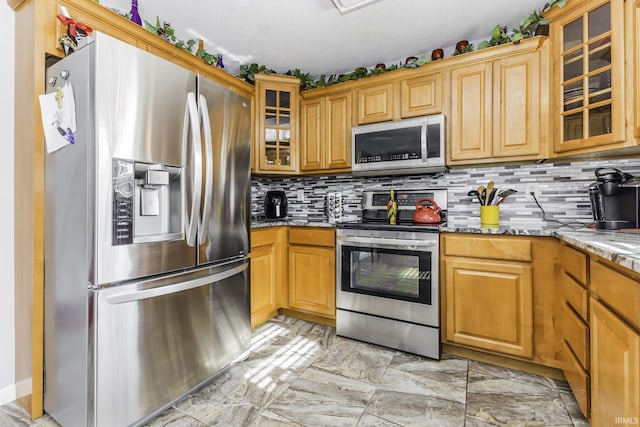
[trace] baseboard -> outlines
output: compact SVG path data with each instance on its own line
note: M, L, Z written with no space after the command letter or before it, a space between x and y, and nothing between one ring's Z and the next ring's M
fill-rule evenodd
M534 363L510 358L510 357L491 354L480 351L443 343L442 346L442 353L446 353L465 358L516 370L560 380L567 381L561 370L553 367L544 366Z
M16 398L18 399L32 394L32 378L30 377L28 378L20 381L16 383L15 388Z
M1 406L7 403L13 402L16 398L16 387L15 383L0 389L0 406Z
M331 318L301 311L290 309L280 308L279 310L280 314L315 323L326 325L332 327L336 327L335 320L335 316Z

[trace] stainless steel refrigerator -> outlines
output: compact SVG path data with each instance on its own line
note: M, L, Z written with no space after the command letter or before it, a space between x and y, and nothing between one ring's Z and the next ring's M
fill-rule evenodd
M46 155L45 236L45 410L64 426L122 426L144 422L193 389L198 388L250 347L249 249L251 101L208 79L98 32L95 41L47 69L47 91L52 93L69 82L74 92L77 127L72 144Z

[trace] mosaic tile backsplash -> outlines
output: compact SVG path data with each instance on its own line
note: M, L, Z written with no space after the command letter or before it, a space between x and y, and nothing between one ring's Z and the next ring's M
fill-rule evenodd
M475 198L467 196L468 191L493 180L498 188L514 188L518 193L508 197L500 206L500 224L504 226L534 226L557 225L543 220L542 213L531 197L526 194L527 185L537 184L536 197L546 214L546 218L578 226L582 223L587 224L593 222L588 194L588 186L595 181L595 168L611 166L633 175L640 175L640 158L618 160L568 162L465 168L454 168L444 174L431 176L426 175L374 177L353 177L344 175L312 176L285 178L252 177L252 216L264 215L263 203L266 190L284 190L288 198L288 217L305 217L311 220L325 220L324 208L327 192L341 192L343 201L343 221L360 220L362 191L368 190L448 188L448 218L463 220L479 216L479 204ZM298 199L299 189L304 193L303 201Z

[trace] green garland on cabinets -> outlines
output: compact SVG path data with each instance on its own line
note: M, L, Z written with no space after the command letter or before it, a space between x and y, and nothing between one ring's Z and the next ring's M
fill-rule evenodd
M337 83L358 79L402 68L417 68L431 61L430 55L426 54L418 58L412 56L407 58L405 62L391 65L379 64L372 68L358 67L353 72L337 75L333 74L329 75L322 74L317 78L296 68L285 72L284 75L291 75L299 78L301 90L305 90L327 86ZM518 43L522 40L536 35L539 28L549 23L549 19L543 18L543 14L553 7L563 8L568 0L552 0L544 5L539 11L534 11L528 16L520 21L520 26L509 32L507 26L497 25L493 28L491 38L478 44L478 50L492 46L509 43ZM179 48L196 55L208 64L225 69L221 54L212 54L203 49L193 50L197 42L194 38L186 41L178 39L175 35L175 31L168 22L161 22L158 16L154 25L145 20L144 27L149 31L159 36ZM277 73L277 71L256 63L240 65L239 77L251 84L255 84L254 75L260 73ZM473 51L475 47L471 43L461 51L455 51L453 55L458 55ZM112 8L111 10L130 20L129 14Z
M301 72L298 68L286 71L284 75L293 75L300 78L301 90L305 90L327 86L332 84L361 78L379 74L401 68L416 68L431 61L429 55L425 54L419 58L409 57L405 63L393 64L388 67L381 64L371 69L360 67L349 73L338 75L320 75L316 80L308 73ZM534 11L528 16L520 21L520 26L509 32L507 26L497 25L493 29L491 39L483 41L478 44L478 50L492 46L509 43L518 43L522 40L536 35L539 28L548 24L550 20L542 16L553 7L563 8L568 0L554 0L547 3L538 11ZM278 73L264 65L253 63L240 66L240 78L251 84L255 83L254 75L258 73ZM455 51L452 55L458 55L473 51L475 46L470 44L460 51Z

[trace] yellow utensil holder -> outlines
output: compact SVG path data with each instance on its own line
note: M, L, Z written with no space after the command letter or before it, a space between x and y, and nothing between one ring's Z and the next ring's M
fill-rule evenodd
M488 228L498 228L499 224L499 206L480 206L480 217L481 227Z

